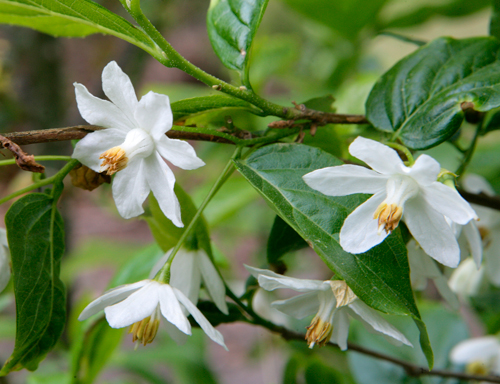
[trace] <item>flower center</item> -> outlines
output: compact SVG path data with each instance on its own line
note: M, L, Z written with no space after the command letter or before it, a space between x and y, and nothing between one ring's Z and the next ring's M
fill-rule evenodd
M321 347L328 343L331 337L333 331L333 327L332 323L336 310L340 307L348 305L358 298L357 297L344 281L330 281L331 291L320 292L319 295L320 307L318 312L307 329L305 338L307 341L309 348L313 348L316 344Z
M481 361L474 361L472 362L467 364L466 367L466 373L473 375L481 375L485 376L489 373L487 367L485 363Z
M417 195L418 191L418 184L410 177L399 175L394 175L389 178L387 182L386 189L387 197L379 206L375 212L373 218L378 220L378 234L380 235L384 229L386 233L389 233L397 227L403 215L403 211L404 203L409 199Z
M129 333L132 333L132 341L138 344L142 344L145 346L153 341L157 333L159 327L160 321L160 309L158 305L152 315L142 320L131 325L130 328Z
M154 142L150 135L142 129L136 128L127 133L125 140L121 145L113 147L101 154L100 159L103 160L100 167L99 172L103 172L108 175L111 175L125 168L127 165L134 157L143 158L150 156L153 152L154 148Z

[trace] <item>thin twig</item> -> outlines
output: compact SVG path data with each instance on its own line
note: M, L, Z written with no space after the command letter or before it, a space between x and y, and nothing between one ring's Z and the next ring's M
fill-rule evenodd
M4 136L17 144L22 145L41 143L82 139L84 137L89 133L99 130L104 129L103 127L88 125L81 125L77 126L60 128L55 128L32 131L6 133ZM223 143L234 144L233 142L227 139L213 135L201 133L186 132L174 130L171 130L166 133L169 138L190 140L196 140Z
M458 380L481 381L495 383L500 383L500 376L488 376L472 375L464 373L438 369L430 370L424 367L413 364L408 362L355 344L349 343L348 346L348 351L353 351L395 364L402 367L410 377L433 376L460 379ZM285 340L305 340L305 335L290 331L282 327L277 327L272 330L279 333ZM328 345L339 348L337 344L329 342Z

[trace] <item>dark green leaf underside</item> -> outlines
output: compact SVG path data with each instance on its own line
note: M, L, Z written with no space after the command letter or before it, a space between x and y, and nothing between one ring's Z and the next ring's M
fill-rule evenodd
M472 102L474 110L484 112L500 106L500 42L490 36L460 40L449 38L439 38L412 53L400 61L381 77L372 90L366 103L367 118L377 129L388 132L394 132L408 146L415 149L425 149L439 144L448 139L459 129L465 116L460 105L465 102Z

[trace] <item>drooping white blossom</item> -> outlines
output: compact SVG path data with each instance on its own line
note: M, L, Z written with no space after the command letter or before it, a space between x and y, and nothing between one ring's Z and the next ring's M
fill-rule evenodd
M466 371L471 374L482 375L494 374L499 376L500 372L500 342L496 336L487 336L464 340L458 344L450 351L450 360L456 364L466 364Z
M186 295L192 303L197 303L202 282L207 292L219 310L225 314L229 314L225 298L225 294L226 290L223 282L218 272L209 257L203 249L193 250L188 250L182 247L175 256L170 269L170 285L178 289ZM162 267L168 259L173 249L171 249L158 261L151 271L150 278L153 278Z
M460 260L460 250L452 230L446 222L445 217L463 226L477 217L474 211L456 190L437 181L441 169L439 163L428 155L420 155L411 168L405 165L394 149L375 141L359 137L348 147L351 155L365 162L371 169L356 165L344 165L319 169L305 175L303 179L312 188L330 196L341 196L362 193L374 195L354 210L345 220L340 232L340 243L343 249L354 254L363 253L382 242L399 223L403 219L412 235L427 254L446 266L456 267Z
M422 290L426 288L428 279L433 280L435 286L440 294L450 306L453 309L457 310L459 307L459 302L454 292L448 284L448 279L441 271L433 260L418 246L414 240L410 240L407 245L408 251L408 258L410 269L410 277L412 288L415 290Z
M306 338L310 348L316 345L322 346L329 341L336 343L343 350L347 350L347 342L350 319L354 318L362 322L369 331L382 334L387 340L396 345L404 344L413 346L405 336L357 297L344 281L324 281L293 278L277 274L271 271L245 266L252 275L257 278L260 286L268 291L272 291L279 288L288 288L304 293L289 299L272 302L272 306L282 312L298 319L315 314L306 334Z
M11 274L10 256L7 238L6 231L4 228L0 228L0 292L3 291L9 282Z
M165 133L172 128L173 117L168 96L150 92L138 100L129 78L113 60L104 69L102 75L103 90L110 101L100 99L90 94L84 85L75 82L75 91L78 108L83 118L91 124L107 128L90 133L76 145L73 157L96 172L104 172L111 176L116 173L112 186L113 196L120 215L127 219L144 213L142 205L151 190L165 215L178 227L183 227L180 211L180 206L174 192L175 176L163 159L167 160L177 167L190 170L203 166L204 162L196 156L194 149L187 142L168 138Z
M126 284L108 291L88 305L79 316L79 320L84 320L104 309L107 322L113 328L120 328L131 326L131 333L133 333L133 342L137 341L145 345L153 341L159 328L161 315L165 318L167 322L186 335L191 335L191 326L184 311L190 313L206 334L215 342L227 349L224 343L223 337L209 322L193 303L178 289L170 285L153 280L147 279L131 284Z

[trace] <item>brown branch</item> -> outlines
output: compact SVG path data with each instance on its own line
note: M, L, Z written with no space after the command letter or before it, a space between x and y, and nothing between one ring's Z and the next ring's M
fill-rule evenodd
M301 124L296 121L305 120L309 120L315 126L323 126L329 124L370 124L364 115L353 115L329 113L307 109L301 109L302 113L298 115L292 120L281 120L272 122L267 126L270 128L278 128L276 129L290 128Z
M4 136L13 142L19 145L23 145L41 143L82 139L84 137L89 133L99 130L104 129L103 127L88 125L73 126L75 127L58 128L30 131L6 133ZM214 135L201 133L187 132L171 130L166 133L169 138L189 140L207 141L221 143L234 144L232 141L225 138Z
M349 343L348 346L348 351L353 351L395 364L401 367L406 371L407 375L412 377L429 376L433 376L449 378L453 378L461 380L476 381L480 382L481 381L495 383L500 383L500 376L490 376L472 375L464 373L438 369L430 370L424 367L416 365L400 359L375 351L369 349L355 344ZM282 327L276 327L273 331L280 333L283 338L287 340L305 340L305 336L302 334L290 331ZM328 345L339 348L337 344L329 342Z
M497 210L500 210L500 196L490 196L482 192L478 194L471 193L459 188L458 187L458 191L464 199L471 203Z

